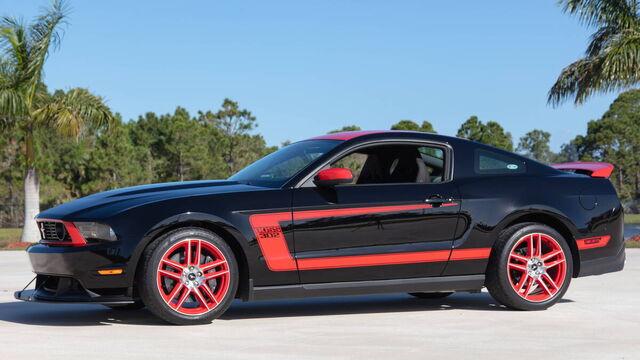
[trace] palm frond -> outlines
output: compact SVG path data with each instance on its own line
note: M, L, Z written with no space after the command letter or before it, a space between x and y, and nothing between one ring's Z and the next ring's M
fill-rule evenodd
M560 0L559 3L565 12L578 17L584 25L599 27L592 35L584 57L564 68L561 72L548 94L548 103L557 106L564 101L572 97L575 104L581 104L591 95L597 93L606 93L618 90L625 90L638 83L640 72L640 15L638 11L638 0Z
M65 18L67 17L69 10L68 5L62 0L54 0L51 9L43 9L42 14L38 16L29 28L29 34L33 45L38 51L40 47L45 48L45 53L51 48L55 50L59 47L64 31L57 25L66 24Z
M2 56L18 70L24 71L27 69L29 61L29 47L27 35L27 28L21 21L12 17L6 16L1 18L0 23L0 48L2 51Z
M36 85L41 81L42 70L50 49L57 49L60 43L62 35L62 31L58 25L62 23L66 16L67 7L62 0L55 0L52 4L52 8L44 11L29 28L28 35L30 48L29 49L30 60L28 64L27 73L31 75L30 78L31 97L35 92Z
M598 55L606 46L612 39L619 35L621 30L617 26L611 25L600 27L591 37L591 40L589 44L585 53L587 57L594 57Z
M51 98L49 103L41 107L32 114L35 123L52 126L61 134L65 136L77 138L85 126L90 125L97 128L110 125L113 121L113 117L109 108L104 104L104 100L100 97L92 94L86 89L77 88L64 92L59 92Z
M559 0L558 2L562 7L564 12L577 16L580 21L587 26L592 26L615 25L619 27L629 27L634 25L637 20L637 13L638 9L636 0Z
M20 118L28 115L28 107L26 102L22 93L11 88L0 89L0 117L8 118L13 119Z
M64 0L55 0L50 9L46 9L37 17L32 25L27 26L21 20L8 16L0 18L0 46L1 56L14 68L16 75L13 79L13 87L18 88L25 92L25 98L29 107L32 102L41 79L45 62L50 50L57 48L61 39L61 31L59 25L64 22L68 9Z
M4 118L3 122L5 123L11 120L28 115L28 109L23 94L16 85L18 84L17 73L11 64L4 58L0 58L0 118Z
M548 102L554 106L558 105L568 98L573 97L576 104L581 104L590 96L596 93L602 94L616 91L625 90L637 84L640 80L640 32L628 30L617 34L604 42L601 51L595 56L583 58L564 68L548 94Z

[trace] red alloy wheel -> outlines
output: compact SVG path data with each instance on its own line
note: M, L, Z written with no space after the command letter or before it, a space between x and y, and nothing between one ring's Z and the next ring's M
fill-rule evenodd
M230 282L229 266L227 260L219 249L209 242L198 239L185 239L175 244L162 255L157 271L157 289L167 305L175 311L185 315L202 315L216 308L225 296L229 288Z
M558 241L548 235L540 233L534 233L525 236L518 240L510 252L507 269L509 281L515 292L525 300L533 302L542 302L548 300L558 293L564 283L567 270L567 264L564 252Z

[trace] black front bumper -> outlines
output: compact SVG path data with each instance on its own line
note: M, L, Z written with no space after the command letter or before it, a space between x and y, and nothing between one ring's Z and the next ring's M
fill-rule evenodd
M25 289L14 292L15 299L24 301L33 302L68 303L93 303L111 305L124 305L133 303L136 301L130 296L119 294L101 294L85 289L80 282L73 278L42 275L36 277L36 284L35 289Z
M52 247L39 244L28 248L27 252L34 272L39 275L46 275L75 278L87 289L114 288L123 288L132 287L133 271L129 271L125 258L108 255L109 251L118 250L111 244L80 247ZM121 268L125 269L124 274L104 276L98 274L99 269L112 269Z

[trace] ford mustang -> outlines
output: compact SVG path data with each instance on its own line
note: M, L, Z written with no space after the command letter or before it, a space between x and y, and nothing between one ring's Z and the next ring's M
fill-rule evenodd
M15 298L27 301L96 303L123 310L146 307L155 315L173 324L207 323L222 315L236 297L244 301L403 292L424 299L442 298L455 292L476 292L485 287L498 302L517 310L543 310L556 303L566 293L572 278L618 271L624 267L623 208L608 177L614 166L604 163L571 163L548 166L516 154L464 139L424 133L393 131L361 131L325 135L293 143L252 164L226 180L182 182L139 186L95 194L46 210L36 217L42 240L27 250L36 277L33 288L15 292Z

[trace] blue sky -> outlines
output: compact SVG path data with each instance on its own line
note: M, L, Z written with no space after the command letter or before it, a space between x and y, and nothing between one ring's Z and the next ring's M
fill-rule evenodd
M546 93L562 68L582 55L590 33L574 19L562 13L555 0L533 1L327 1L132 1L116 0L102 1L72 0L72 11L61 48L50 56L45 69L45 81L51 89L85 87L106 98L109 106L129 120L150 110L159 113L172 112L179 104L194 113L198 110L217 109L226 96L236 101L257 115L260 131L271 146L286 140L299 140L352 124L368 129L386 129L399 120L430 121L439 133L454 135L462 122L476 114L482 121L496 120L512 133L515 142L526 132L536 128L551 132L553 150L584 131L589 120L599 118L616 95L595 96L587 104L576 107L570 102L555 109L546 104ZM31 18L39 8L47 4L45 0L0 0L0 13Z

